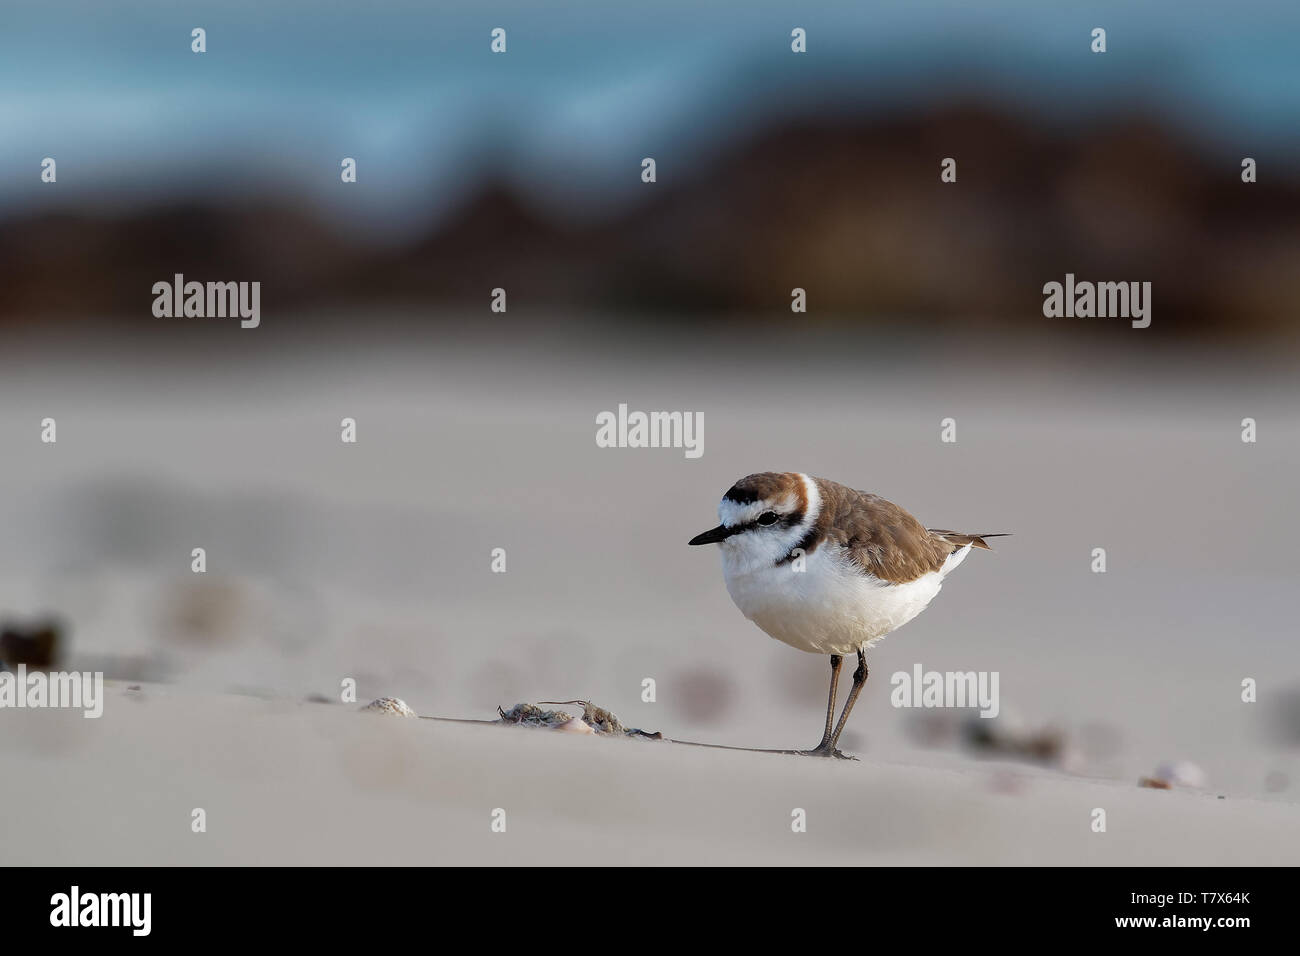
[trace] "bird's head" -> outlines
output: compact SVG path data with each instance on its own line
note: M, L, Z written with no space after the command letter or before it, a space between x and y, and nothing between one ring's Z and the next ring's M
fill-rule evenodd
M820 497L815 481L805 474L764 472L749 475L736 482L724 495L718 507L719 525L692 538L688 545L720 544L729 557L743 562L774 563L784 560L803 539L817 517L820 506Z

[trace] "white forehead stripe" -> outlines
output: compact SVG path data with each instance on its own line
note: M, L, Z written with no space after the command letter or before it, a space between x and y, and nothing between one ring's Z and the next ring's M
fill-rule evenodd
M804 485L807 504L805 516L800 526L808 527L816 522L820 514L822 503L820 492L815 480L803 473L798 474Z
M796 494L788 493L776 498L749 503L740 503L724 498L720 501L718 512L720 523L728 528L749 523L766 511L773 510L783 514L788 513L799 507L800 502ZM800 473L799 478L803 481L808 505L806 513L815 519L820 510L821 498L815 483L807 476ZM806 516L803 525L810 521Z
M772 510L772 505L764 501L742 504L723 497L719 505L718 512L720 524L729 527L733 527L751 522L765 511Z

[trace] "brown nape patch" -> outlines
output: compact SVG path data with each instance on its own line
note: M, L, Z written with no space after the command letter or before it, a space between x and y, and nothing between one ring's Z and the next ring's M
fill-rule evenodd
M807 510L806 493L802 482L797 473L762 472L749 475L739 480L725 493L724 498L740 504L748 504L763 500L779 499L791 494L796 495L799 502L799 510Z
M812 551L824 541L841 547L864 572L891 583L906 583L941 568L945 560L957 548L954 544L930 532L906 510L876 495L858 491L827 479L815 478L822 500L821 512L809 538L813 539L805 550Z

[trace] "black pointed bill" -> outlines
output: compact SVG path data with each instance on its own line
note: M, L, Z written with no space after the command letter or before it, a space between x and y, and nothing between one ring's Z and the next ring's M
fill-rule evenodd
M720 542L745 529L742 527L729 528L723 524L693 537L687 544L694 546Z

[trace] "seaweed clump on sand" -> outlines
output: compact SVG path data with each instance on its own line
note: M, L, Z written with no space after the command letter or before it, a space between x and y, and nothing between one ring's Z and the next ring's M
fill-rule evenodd
M575 718L565 711L547 710L537 704L520 703L507 710L497 707L501 723L585 732L608 736L637 737L649 739L663 739L662 733L625 727L613 713L586 700L565 701L542 701L541 704L560 705L580 705L584 709L581 718ZM575 726L580 721L584 728Z
M555 728L561 727L574 719L571 715L563 711L547 710L537 705L528 703L518 703L507 711L498 706L499 719L502 723L536 727Z

